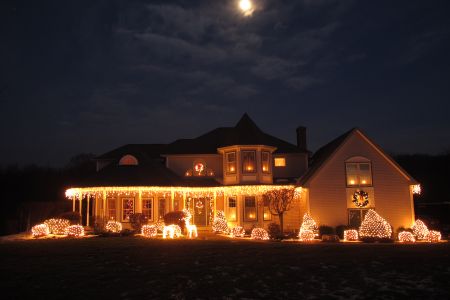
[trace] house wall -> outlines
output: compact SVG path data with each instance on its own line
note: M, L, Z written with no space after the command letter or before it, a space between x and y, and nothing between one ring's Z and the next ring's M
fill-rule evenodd
M284 154L276 153L278 154L273 154L272 165L273 174L274 178L283 178L294 177L298 178L305 174L307 170L308 166L308 154L304 153L288 154ZM286 160L286 167L275 167L274 162L276 157L284 157Z
M310 181L308 186L310 214L321 225L335 226L348 223L348 208L356 208L349 198L353 193L347 190L346 184L345 161L354 156L362 156L367 158L371 161L373 178L373 188L360 188L368 191L371 198L371 206L396 229L401 226L411 227L414 220L414 212L412 206L412 195L410 191L410 180L406 177L374 148L357 130L348 139L335 154L330 161L323 166Z
M193 169L194 163L200 161L205 163L207 169L212 169L214 172L214 177L222 178L223 169L222 168L222 155L218 154L211 154L207 155L203 154L197 155L173 155L167 156L166 166L178 175L184 177L186 170Z

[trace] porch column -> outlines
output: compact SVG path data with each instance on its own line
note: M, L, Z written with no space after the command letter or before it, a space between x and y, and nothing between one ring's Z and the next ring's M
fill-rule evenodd
M86 222L86 226L89 226L90 220L90 215L89 211L90 205L90 196L88 193L87 198L87 207Z
M83 216L82 213L82 203L83 197L82 193L79 193L79 210L81 225L82 223Z
M181 209L185 209L186 207L186 193L187 192L183 191L183 199L182 203L183 202L181 206Z
M171 188L171 192L170 207L170 211L173 211L174 209L174 192L173 188Z
M142 192L143 191L139 190L138 195L136 207L136 212L138 213L142 213Z
M99 210L98 203L98 197L97 192L94 197L94 203L93 210L94 222L98 221L97 220L98 210Z
M73 212L75 212L76 206L76 197L74 196L72 196L73 208Z
M214 203L214 211L213 220L214 218L217 214L217 202L216 204L217 200L217 193L218 192L214 191L214 197L213 195Z
M106 202L106 192L104 189L102 196L103 210L102 214L103 222L105 222L106 216L106 209L107 211Z

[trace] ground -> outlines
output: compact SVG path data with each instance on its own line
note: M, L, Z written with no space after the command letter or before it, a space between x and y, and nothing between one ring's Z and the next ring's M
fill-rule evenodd
M270 242L259 242L240 240L157 240L138 237L96 237L80 239L55 239L8 241L0 241L1 272L3 278L1 283L3 299L45 298L112 299L150 299L154 298L171 299L243 299L260 298L283 299L289 298L304 299L356 299L369 298L390 299L408 298L435 299L449 299L450 295L450 243L405 245L399 244L327 244L323 243L309 244Z

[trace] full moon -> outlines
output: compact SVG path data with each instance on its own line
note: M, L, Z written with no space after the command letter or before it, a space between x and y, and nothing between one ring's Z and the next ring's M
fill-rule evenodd
M245 15L250 15L253 11L253 9L252 4L250 0L240 0L239 5L240 9L242 10Z

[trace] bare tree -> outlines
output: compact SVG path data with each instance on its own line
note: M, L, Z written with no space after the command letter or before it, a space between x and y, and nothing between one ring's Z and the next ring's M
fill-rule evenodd
M280 229L283 234L283 221L284 213L290 210L293 200L296 194L295 188L284 188L282 189L277 189L271 190L267 192L263 195L264 200L269 200L269 205L270 213L273 215L278 215L280 223Z

